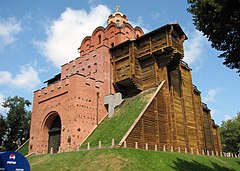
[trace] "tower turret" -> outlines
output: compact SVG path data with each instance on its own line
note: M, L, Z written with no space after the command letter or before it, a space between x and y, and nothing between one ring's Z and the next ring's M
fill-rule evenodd
M108 25L111 23L116 23L117 27L121 27L125 24L123 23L128 23L128 19L126 15L120 12L119 11L119 6L117 5L115 9L116 9L115 13L114 13L109 16L107 21Z

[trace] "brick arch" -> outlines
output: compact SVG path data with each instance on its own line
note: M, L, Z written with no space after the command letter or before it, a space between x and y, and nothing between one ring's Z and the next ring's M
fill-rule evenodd
M81 53L82 50L83 52L89 49L91 45L91 37L90 36L86 36L82 41L82 42L79 48Z
M48 113L44 119L43 122L42 128L42 132L43 136L42 143L45 148L45 150L49 152L51 151L51 147L53 148L53 152L55 153L57 152L59 147L61 144L61 133L62 123L60 115L55 111L51 111L53 112ZM57 142L54 142L55 141Z
M134 29L131 24L127 23L125 23L124 26L125 31L128 30L132 31L130 32L134 31Z
M144 33L142 29L139 27L137 25L134 29L135 33L135 38L142 37L140 36L144 35Z
M125 35L127 40L130 39L134 39L135 38L134 35L134 28L132 27L133 26L128 23L125 23L123 29L123 31Z
M95 47L99 45L100 44L102 44L104 39L105 39L105 28L101 26L99 27L97 27L93 32L91 37L91 41L92 45L96 46ZM100 42L99 40L99 36L101 40Z
M116 24L114 23L110 23L106 28L106 33L109 37L110 36L112 31L116 32L117 30Z

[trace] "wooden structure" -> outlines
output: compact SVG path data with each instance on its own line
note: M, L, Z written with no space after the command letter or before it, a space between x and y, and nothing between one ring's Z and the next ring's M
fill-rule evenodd
M79 49L80 56L66 64L62 65L60 73L45 82L47 86L35 91L34 95L30 133L29 152L44 153L51 151L55 152L59 149L77 148L94 130L108 114L104 98L109 95L112 95L118 92L122 93L123 97L132 96L144 90L154 87L160 87L147 108L144 113L142 113L124 138L130 147L134 146L135 142L139 143L139 148L143 148L144 144L148 142L150 150L155 145L177 148L182 148L215 151L221 151L218 125L217 127L210 117L210 110L201 101L200 91L192 83L191 70L186 63L182 61L184 54L183 43L187 38L179 24L169 24L159 28L145 35L140 27L132 27L128 20L127 16L118 11L108 16L107 27L97 27L90 36L85 37L82 41Z
M195 154L197 149L200 150L219 152L221 149L219 134L219 129L212 120L210 115L210 111L205 104L202 104L201 99L200 92L192 82L191 70L187 64L181 60L184 56L183 43L187 38L180 26L177 24L168 24L138 38L134 40L130 40L111 48L113 69L113 83L117 91L119 91L125 96L131 96L141 91L149 88L158 86L163 80L165 82L146 110L135 124L122 140L127 142L128 147L134 147L137 142L139 148L145 148L146 142L150 149L154 149L156 144L160 147L166 146L170 152L170 146L175 150L181 148L183 152L185 148L189 151L195 149Z
M144 35L137 39L132 41L130 40L112 48L112 57L114 77L113 83L118 91L119 91L125 95L147 89L151 87L156 86L160 83L161 78L159 70L167 65L169 70L173 70L179 63L183 56L183 42L186 38L184 33L178 24L170 24L162 27L149 33Z

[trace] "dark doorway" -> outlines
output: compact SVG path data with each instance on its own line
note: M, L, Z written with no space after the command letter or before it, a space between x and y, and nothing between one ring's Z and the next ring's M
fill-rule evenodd
M48 147L48 153L52 152L51 151L51 148L53 148L53 153L56 153L58 150L60 145L61 131L61 121L59 116L56 116L51 125L48 134L49 132Z

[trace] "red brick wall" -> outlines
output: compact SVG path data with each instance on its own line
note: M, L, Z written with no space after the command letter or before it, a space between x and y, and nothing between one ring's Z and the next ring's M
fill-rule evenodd
M48 148L48 132L54 118L59 114L61 121L61 137L60 144L61 149L67 149L68 145L68 142L71 148L76 148L87 138L97 125L107 114L104 104L104 96L111 93L115 93L114 87L112 85L112 77L111 55L109 52L109 48L122 42L143 35L142 31L139 27L133 28L130 24L126 23L122 28L118 28L113 22L105 28L101 27L96 28L92 35L87 37L83 40L79 49L80 53L80 57L62 66L61 71L61 79L60 81L48 86L34 92L34 96L32 114L30 134L30 138L29 153L36 152L40 153L47 152ZM71 142L69 143L69 136L71 138Z

